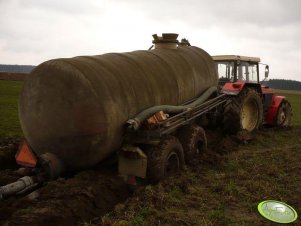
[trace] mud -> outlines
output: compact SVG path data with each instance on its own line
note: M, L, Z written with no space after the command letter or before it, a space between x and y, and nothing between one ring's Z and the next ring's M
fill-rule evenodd
M83 171L74 175L71 174L57 180L46 183L35 191L29 194L17 197L11 197L4 200L0 200L0 225L75 225L86 222L93 222L99 220L99 217L112 210L116 204L123 202L129 197L130 191L122 179L117 176L116 165L111 163L106 166L96 166L94 169ZM0 139L0 186L2 186L15 181L24 175L20 174L14 157L19 147L20 139L9 139Z
M222 167L223 165L223 156L228 153L235 151L238 149L239 144L246 144L254 139L254 135L245 131L238 133L240 134L234 135L225 135L222 130L216 129L218 130L207 130L206 133L207 139L208 145L207 143L208 149L203 152L197 160L200 164L206 167L214 166L215 168Z
M17 151L19 147L20 139L14 138L3 138L1 139L0 140L0 170L9 169L13 169L17 168L17 165L15 161L15 154Z
M156 185L148 185L137 189L132 197L129 198L126 203L116 206L114 210L107 216L103 216L101 220L96 225L131 225L195 225L195 224L186 223L191 221L200 222L196 225L223 225L218 222L214 224L200 223L201 219L190 219L189 213L186 212L202 206L202 211L207 208L202 204L204 195L208 194L208 190L214 193L219 193L225 188L218 186L211 188L211 184L226 177L224 173L214 174L214 177L208 176L203 172L208 172L208 169L223 169L225 162L225 156L231 152L238 151L239 145L243 145L249 142L254 138L253 134L244 132L234 136L230 135L224 135L222 130L206 130L208 146L207 150L203 150L198 157L193 160L189 166L177 175L162 181ZM221 199L212 200L217 208L220 205ZM199 191L195 184L199 183L204 185ZM183 213L179 210L181 205L183 205ZM170 206L172 210L169 213Z
M13 197L0 201L0 225L81 225L85 223L94 224L99 224L104 215L123 206L125 201L130 197L132 193L121 178L117 177L117 165L110 165L110 167L97 167L94 169L83 171L67 178L59 178L58 180L49 182L35 191L23 197ZM247 140L238 136L224 136L221 131L211 131L207 131L208 145L208 149L205 151L189 166L201 172L203 167L222 167L223 163L222 156L229 152L236 150L239 143L243 143ZM15 163L13 164L7 164L10 169L0 171L0 186L12 182L21 177L16 170L12 169L16 167ZM9 150L11 154L7 156L13 157L12 152L17 150L17 145L14 143ZM146 187L140 187L134 192L138 195L139 189L143 189ZM7 141L4 146L12 142ZM187 188L183 187L183 191Z
M61 178L55 181L49 182L39 189L31 193L24 197L10 198L1 202L0 207L0 224L9 225L77 225L86 222L91 222L98 221L100 216L112 210L116 204L123 202L131 193L121 178L118 178L116 172L93 170L88 170L77 174L72 178L67 179ZM2 182L11 180L18 175L16 172L7 171L3 173L11 176L0 175Z
M28 74L24 73L12 73L4 72L0 72L0 80L9 80L20 81L25 80L25 79Z

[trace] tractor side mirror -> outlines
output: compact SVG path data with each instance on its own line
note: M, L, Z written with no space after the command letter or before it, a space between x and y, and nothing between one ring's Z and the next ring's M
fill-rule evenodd
M268 78L269 72L269 66L267 64L265 67L265 78Z

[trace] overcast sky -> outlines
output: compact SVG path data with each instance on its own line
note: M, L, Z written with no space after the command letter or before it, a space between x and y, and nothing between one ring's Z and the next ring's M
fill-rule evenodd
M270 78L283 78L301 81L301 0L164 0L155 0L149 1L135 0L27 0L0 0L0 64L28 64L37 65L48 59L81 55L96 55L111 52L120 52L147 49L151 46L152 34L157 33L177 33L189 40L192 45L200 47L212 55L233 54L261 57L262 62L270 65Z

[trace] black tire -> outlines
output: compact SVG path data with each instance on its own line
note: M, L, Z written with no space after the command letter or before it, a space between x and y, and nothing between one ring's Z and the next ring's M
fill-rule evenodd
M194 124L190 125L189 125L182 127L178 133L178 138L182 145L184 151L184 155L185 163L187 164L191 163L192 160L195 159L196 155L200 153L202 151L206 150L207 146L207 140L205 130L201 127Z
M239 95L232 97L226 105L224 109L223 122L223 127L225 132L232 133L236 133L242 130L246 130L251 132L257 129L262 124L263 116L263 106L262 101L258 93L254 90L250 88L246 88L241 91Z
M174 175L182 169L184 165L184 155L182 145L176 137L169 135L162 139L157 146L153 146L147 150L148 163L147 166L147 176L150 182L156 183L167 177Z
M291 125L292 109L292 108L290 104L287 100L284 99L280 105L277 112L276 123L277 126L283 127L287 127Z

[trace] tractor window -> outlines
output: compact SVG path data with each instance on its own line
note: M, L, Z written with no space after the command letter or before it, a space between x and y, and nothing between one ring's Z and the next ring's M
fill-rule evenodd
M230 62L227 61L223 62L216 62L216 68L218 72L220 80L221 79L226 79L230 81L233 81L234 79L234 62Z
M257 66L256 64L250 64L248 69L249 75L249 82L256 82L257 84L258 80L257 67Z
M255 64L251 64L247 62L241 62L239 66L237 68L238 81L256 82L258 82L257 79L258 78L257 73L257 65Z

